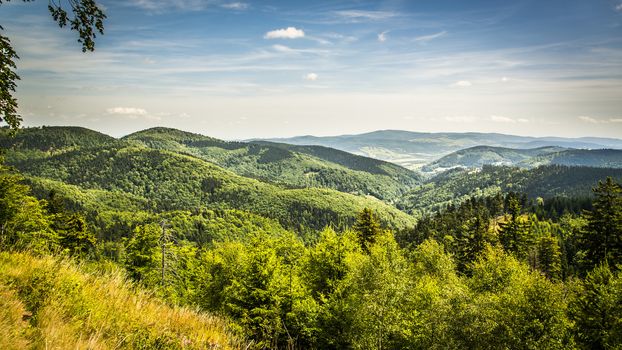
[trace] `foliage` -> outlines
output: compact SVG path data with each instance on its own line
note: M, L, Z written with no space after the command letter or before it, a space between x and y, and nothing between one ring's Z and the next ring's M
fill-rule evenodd
M592 212L586 212L587 225L582 233L580 240L580 244L584 251L584 257L585 263L589 266L595 266L602 262L608 262L613 263L622 260L622 188L619 184L614 182L612 178L608 177L605 182L600 182L594 190L595 198Z
M103 34L103 22L106 17L102 9L100 9L95 0L66 0L71 10L70 14L63 6L63 0L59 0L59 2L50 1L48 7L49 12L54 20L61 28L65 27L69 24L70 29L78 32L78 41L82 46L82 52L94 51L97 33ZM21 118L17 113L17 101L13 96L16 86L16 80L20 79L15 71L16 67L15 61L20 58L12 47L10 39L0 34L0 121L6 122L13 132L20 127L21 122ZM0 25L0 31L5 29ZM28 2L32 0L22 0ZM9 2L12 0L3 0Z

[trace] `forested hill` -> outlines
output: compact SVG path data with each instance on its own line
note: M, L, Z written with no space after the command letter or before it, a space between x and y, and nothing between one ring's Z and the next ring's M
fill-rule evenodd
M503 193L514 192L522 193L533 199L538 197L549 199L554 197L579 198L591 198L593 189L600 180L610 177L618 181L622 180L622 169L618 169L587 167L572 167L556 165L549 165L528 169L506 166L492 166L486 165L479 169L456 169L445 172L432 178L403 197L397 206L407 211L429 212L441 209L450 204L457 204L469 198L493 195L499 192Z
M14 137L8 137L9 132L9 128L0 128L0 148L16 148L22 150L28 150L53 151L77 147L90 147L113 143L118 141L114 138L96 131L81 127L43 127L39 128L29 128L20 130Z
M319 229L327 225L344 226L352 224L356 213L366 207L376 210L386 226L396 228L412 226L415 222L414 218L379 200L363 196L358 196L329 189L311 188L289 189L241 176L200 158L166 150L150 148L128 140L106 140L97 146L79 147L73 145L62 151L41 151L20 147L7 154L7 162L27 175L59 181L85 189L109 191L131 195L122 197L124 201L138 201L137 207L147 207L157 211L181 209L185 210L204 207L215 209L239 209L277 220L286 227L296 229L303 227ZM26 129L22 140L33 129ZM49 128L57 132L57 128Z
M167 128L153 128L125 136L123 140L138 143L147 147L189 154L216 164L243 176L250 177L295 188L313 187L334 189L339 191L357 194L370 195L383 200L395 200L421 181L418 174L394 164L323 147L296 147L287 145L260 143L228 142L200 135Z
M473 168L480 168L484 165L517 165L527 160L540 156L563 151L567 149L559 147L543 147L531 149L517 149L501 147L485 146L475 146L454 152L424 166L421 170L425 172L439 172L456 167Z
M470 168L480 168L484 165L497 165L516 166L524 168L531 168L544 165L584 166L606 168L622 168L622 150L604 149L585 150L581 149L566 149L558 147L543 147L531 149L517 149L487 146L477 146L452 153L421 168L425 172L437 173L449 169L457 167Z

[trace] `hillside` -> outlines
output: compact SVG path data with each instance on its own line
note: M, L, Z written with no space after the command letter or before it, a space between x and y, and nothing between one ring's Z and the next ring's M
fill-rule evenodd
M378 200L368 197L357 196L328 189L309 188L305 189L288 189L240 176L202 159L177 153L137 146L128 146L124 141L115 145L72 150L43 157L24 159L9 155L8 160L18 169L28 175L59 181L89 190L103 190L130 194L135 199L144 198L149 202L147 207L160 211L206 207L224 209L238 209L278 220L285 227L297 229L301 227L322 228L330 223L339 226L352 224L355 214L367 206L377 211L385 225L396 228L414 225L414 218Z
M117 270L111 273L89 272L71 262L48 257L36 258L28 254L0 252L0 348L5 349L135 349L230 349L243 347L227 330L226 321L185 308L168 306L148 292L135 287Z
M420 182L418 174L394 164L363 157L324 147L299 147L264 142L258 143L228 142L200 135L167 128L152 128L126 136L122 140L149 147L192 155L220 166L243 176L250 177L290 187L299 188L313 187L334 189L343 192L373 196L380 199L394 200Z
M8 137L9 132L8 128L0 128L0 147L5 149L13 147L24 150L28 149L42 151L51 153L59 150L81 147L91 147L116 142L116 138L82 127L41 127L39 128L28 128L19 130L14 137Z
M519 166L537 166L549 164L553 165L576 166L584 166L604 168L622 168L622 150L606 149L599 149L595 150L568 150L561 152L553 153L542 155L523 161Z
M540 197L546 199L554 197L576 197L589 198L593 195L592 190L600 181L610 176L619 182L622 178L622 169L617 169L582 167L572 167L551 165L528 169L523 169L516 167L498 166L485 166L481 169L456 169L448 171L430 179L426 183L407 194L397 206L403 209L418 212L429 212L443 208L448 204L457 204L471 197L488 196L500 192L514 192L523 193L533 199Z
M327 137L301 136L292 138L268 139L272 141L298 145L319 145L333 148L360 155L392 162L411 169L417 169L424 165L451 153L463 149L478 146L487 146L528 149L552 146L567 148L598 149L605 148L622 149L622 140L602 138L569 138L547 137L542 138L518 136L490 133L429 133L392 130L384 130L356 135L346 135Z
M516 149L487 146L477 146L452 153L422 167L421 171L427 173L437 173L457 167L466 168L480 168L485 165L508 166L516 166L524 168L532 168L544 165L553 165L576 166L607 168L622 168L622 150L604 149L585 150L573 149L566 149L558 147L545 147L530 149Z
M484 165L503 165L510 166L519 164L527 161L539 156L560 152L566 150L559 147L546 147L531 149L516 149L488 146L477 146L454 152L420 168L422 172L437 173L457 167L470 168L480 168Z

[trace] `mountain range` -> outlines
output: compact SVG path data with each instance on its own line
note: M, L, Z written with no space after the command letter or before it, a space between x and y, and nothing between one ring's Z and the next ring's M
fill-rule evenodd
M311 136L303 136L287 138L266 139L268 141L299 145L317 145L329 147L352 153L395 163L410 169L418 169L451 153L468 148L479 146L488 146L518 149L530 149L546 147L554 147L580 149L622 149L622 139L588 137L578 138L544 137L532 137L509 135L493 133L429 133L395 130L382 130L362 134L321 137Z

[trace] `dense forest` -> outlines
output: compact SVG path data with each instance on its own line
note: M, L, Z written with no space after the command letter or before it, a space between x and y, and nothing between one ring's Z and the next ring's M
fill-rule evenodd
M25 129L14 137L3 135L0 141L4 151L0 167L0 347L196 348L397 349L613 349L622 347L622 171L614 169L553 165L527 169L485 166L480 170L451 170L426 181L403 168L325 148L268 144L231 143L168 129L153 129L118 140L84 128ZM293 181L306 170L311 159L334 183L304 184ZM369 187L381 191L386 184L386 194L370 195Z

